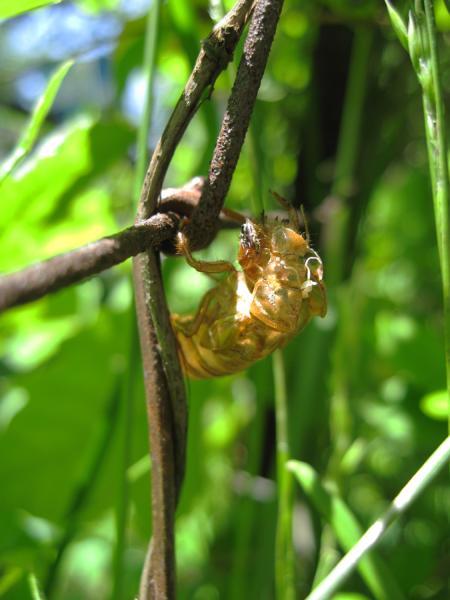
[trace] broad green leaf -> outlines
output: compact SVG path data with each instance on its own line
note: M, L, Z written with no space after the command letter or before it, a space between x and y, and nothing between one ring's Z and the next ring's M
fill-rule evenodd
M9 250L1 254L0 270L10 271L75 247L114 231L116 227L111 210L111 200L107 187L96 180L99 174L104 174L110 166L122 158L132 139L130 127L116 120L98 124L93 117L81 116L55 130L44 139L32 156L28 157L18 169L3 182L1 193L2 199L2 209L0 213L0 228L3 247Z
M0 439L0 455L9 458L0 463L0 477L5 484L0 497L0 513L19 510L34 516L54 522L63 516L95 450L94 446L98 438L98 432L105 417L105 407L117 377L116 363L123 357L125 341L118 333L124 325L122 316L104 311L95 325L63 344L59 352L38 369L16 376L12 384L23 390L29 400L21 411L17 413ZM101 499L97 488L97 502L103 508L109 507L113 495L112 488L116 483L110 475L108 492L103 486Z
M348 551L357 542L364 532L354 515L342 499L335 493L328 491L319 480L319 476L310 465L299 461L288 461L288 468L293 472L307 497L319 513L332 528L340 545L344 551ZM362 558L358 565L359 572L376 599L387 600L402 599L403 595L388 569L379 556L373 552Z
M0 184L30 151L38 136L41 127L53 103L61 85L65 77L73 64L72 60L63 63L55 72L51 77L46 88L35 106L28 124L22 134L21 138L16 147L0 167Z
M57 4L62 0L0 0L0 19L9 18L25 12L52 4Z

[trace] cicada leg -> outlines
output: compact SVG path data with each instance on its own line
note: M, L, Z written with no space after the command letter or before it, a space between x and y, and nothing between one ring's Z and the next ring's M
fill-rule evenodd
M181 317L175 316L174 322L175 328L187 337L191 337L197 333L211 302L214 298L216 290L211 288L204 296L195 316L184 324Z
M236 270L232 263L228 261L210 261L198 260L193 257L190 250L188 240L183 232L179 232L177 238L177 247L178 253L183 254L188 264L198 271L211 274L226 272L235 272Z

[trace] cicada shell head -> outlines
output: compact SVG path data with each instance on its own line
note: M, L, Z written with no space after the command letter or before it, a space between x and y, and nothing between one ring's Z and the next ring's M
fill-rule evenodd
M265 227L247 218L241 228L240 243L238 255L238 260L243 270L249 288L252 289L256 281L260 277L270 258L270 254L269 241Z

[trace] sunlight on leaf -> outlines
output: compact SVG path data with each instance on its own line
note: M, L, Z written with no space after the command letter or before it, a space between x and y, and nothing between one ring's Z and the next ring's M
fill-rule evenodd
M0 18L9 18L25 12L31 10L42 7L52 4L57 4L62 0L0 0Z

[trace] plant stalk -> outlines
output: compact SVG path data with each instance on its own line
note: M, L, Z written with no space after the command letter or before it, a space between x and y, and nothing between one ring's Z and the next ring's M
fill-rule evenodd
M325 600L331 597L354 570L361 559L367 552L377 546L390 524L405 512L449 460L450 456L450 436L442 443L413 476L395 498L387 509L382 515L366 532L353 547L340 561L324 580L308 596L306 600Z
M276 350L272 356L275 397L277 475L278 495L278 510L275 555L275 583L277 600L295 600L295 570L292 531L293 507L293 476L286 466L290 458L287 419L288 421L287 393L283 355L281 350Z
M425 25L429 50L428 67L432 78L418 78L422 85L425 122L431 180L432 186L437 238L442 276L444 319L444 329L446 362L447 388L450 404L450 242L449 219L450 192L445 114L442 93L440 70L437 50L436 29L433 4L432 0L424 0L425 18Z

